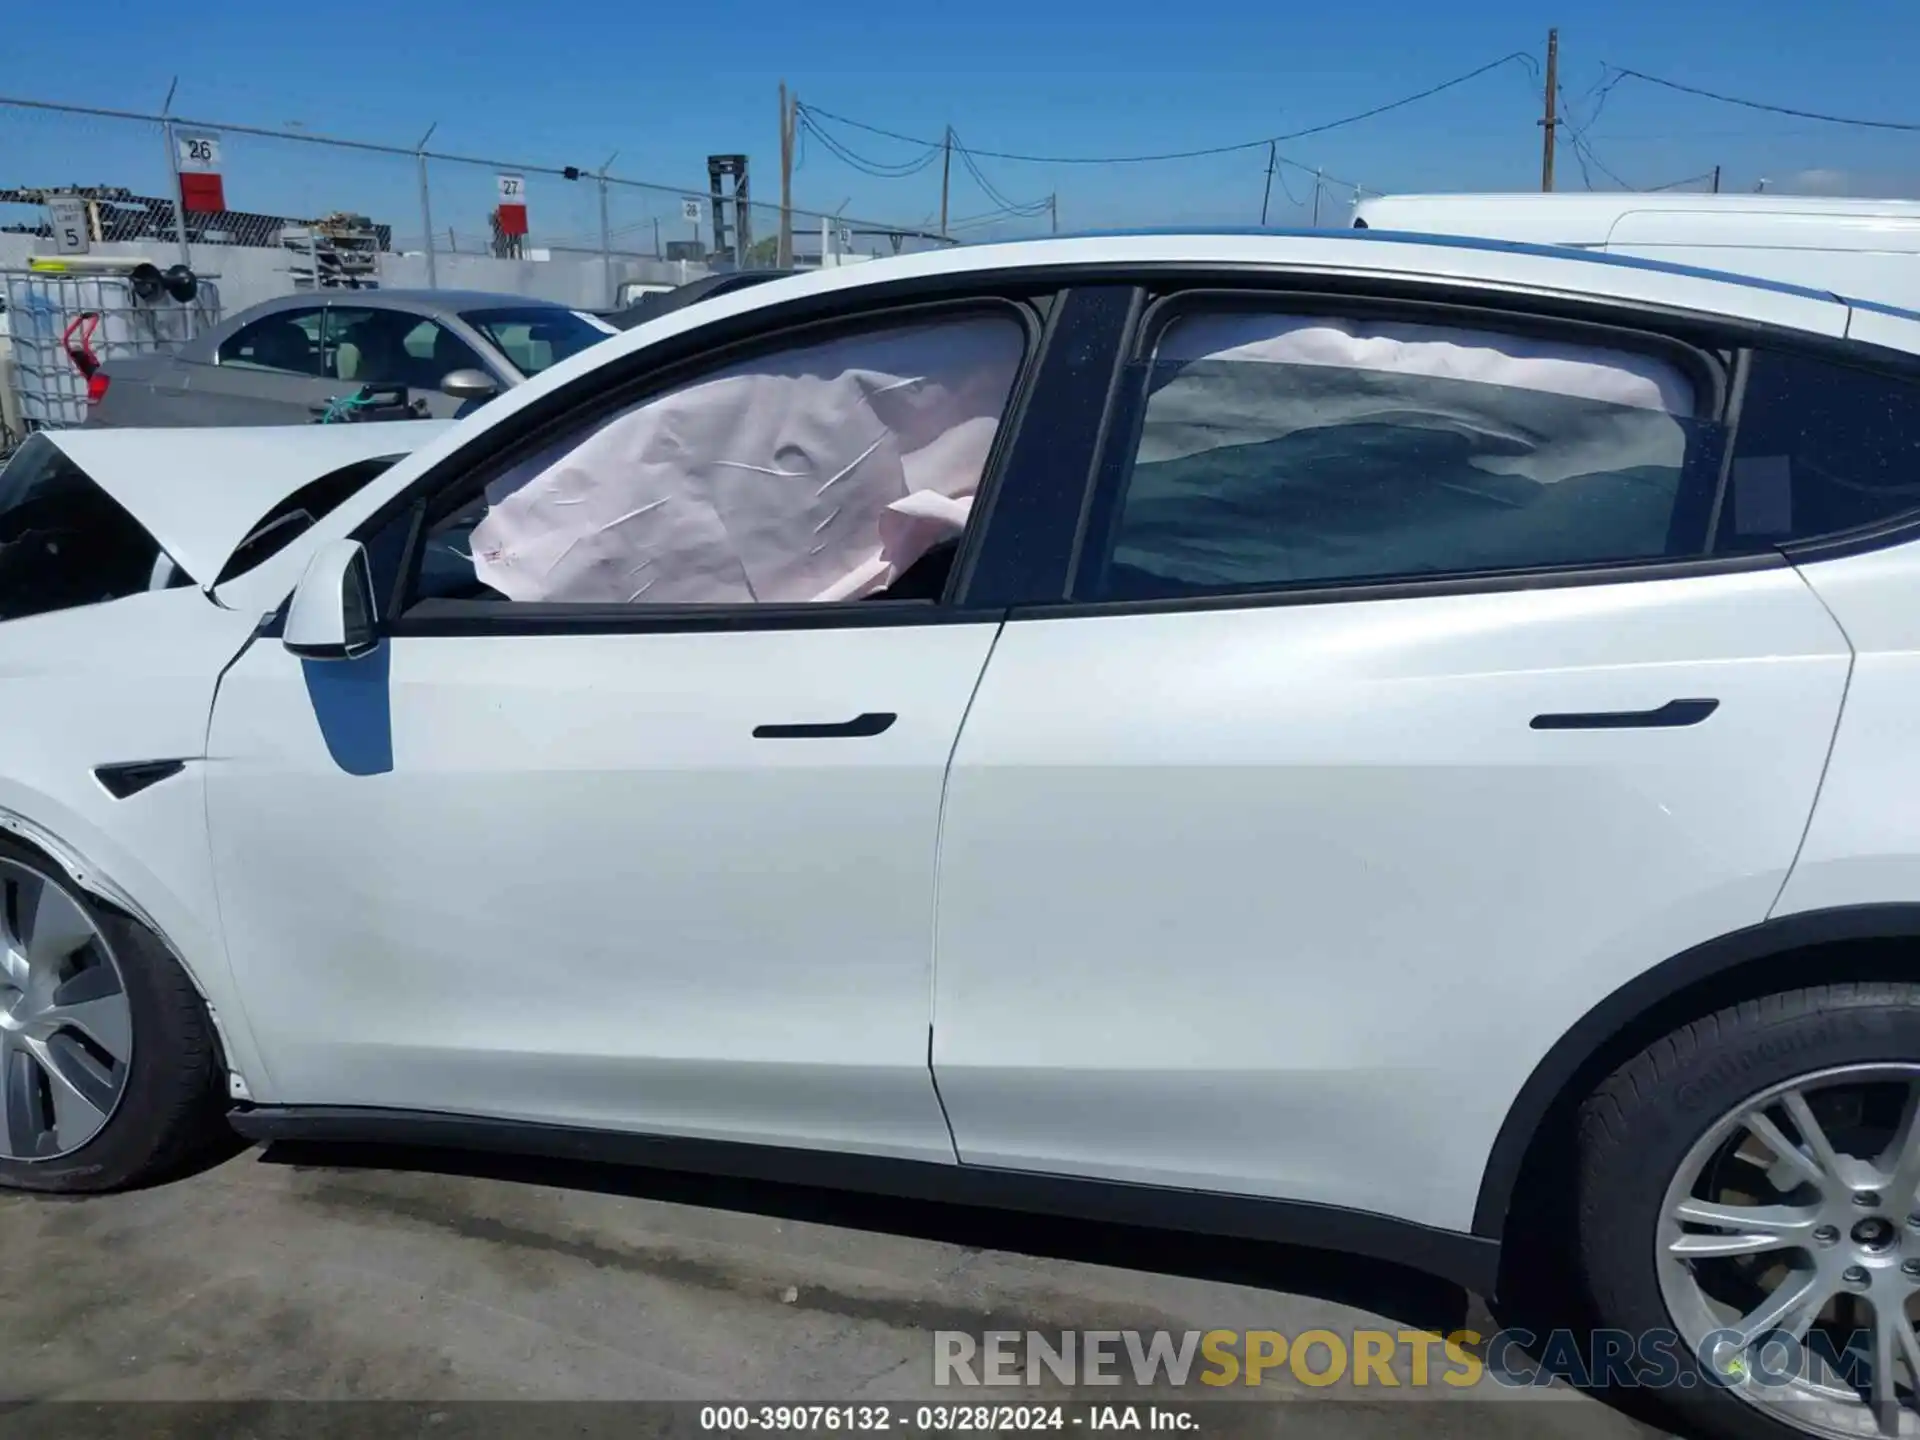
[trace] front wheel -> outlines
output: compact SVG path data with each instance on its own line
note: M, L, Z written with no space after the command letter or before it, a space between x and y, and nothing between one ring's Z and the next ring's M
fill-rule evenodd
M188 978L157 938L127 916L96 903L34 851L0 840L0 1187L60 1193L102 1192L161 1177L220 1132L222 1101L210 1020Z
M1744 1002L1675 1030L1620 1068L1588 1100L1581 1115L1578 1240L1583 1272L1603 1326L1624 1331L1639 1354L1661 1336L1677 1370L1662 1376L1663 1400L1703 1432L1735 1440L1920 1435L1920 1003L1920 984L1860 983L1807 988Z

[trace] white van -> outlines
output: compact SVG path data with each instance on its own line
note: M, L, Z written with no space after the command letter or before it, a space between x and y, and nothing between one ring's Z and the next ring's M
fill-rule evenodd
M1354 207L1355 228L1473 237L1583 248L1759 277L1901 308L1920 311L1920 201L1849 199L1776 195L1514 193L1369 197Z

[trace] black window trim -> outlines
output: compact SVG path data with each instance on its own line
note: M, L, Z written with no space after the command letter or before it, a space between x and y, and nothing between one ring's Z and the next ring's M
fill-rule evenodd
M1597 303L1540 292L1454 282L1434 287L1368 276L1305 275L1252 268L1229 277L1222 267L1132 267L1133 278L1155 286L1155 300L1142 315L1125 351L1129 362L1148 353L1178 302L1194 297L1266 308L1282 305L1387 314L1416 324L1437 315L1523 333L1581 337L1679 360L1694 380L1711 379L1712 389L1696 393L1697 412L1703 393L1711 396L1717 417L1738 417L1750 350L1764 346L1920 385L1920 357L1836 337L1601 298ZM1079 600L1072 595L1090 546L1104 537L1130 471L1142 398L1119 393L1112 402L1121 420L1104 435L1062 599L1017 601L1008 608L1009 621L1362 602L1679 579L1782 568L1808 560L1853 554L1920 536L1920 506L1891 520L1739 555L1712 554L1710 532L1701 555L1474 571L1408 578L1375 577L1227 589L1215 593L1129 600ZM1116 366L1115 385L1124 386L1131 365ZM1726 350L1730 365L1715 359L1713 349ZM1722 459L1720 486L1731 469Z
M410 486L403 505L390 504L355 533L368 537L387 524L408 523L412 529L380 631L394 637L636 633L890 626L999 621L1005 608L969 605L963 587L984 537L992 503L1022 427L1027 398L1045 361L1047 327L1035 304L1056 296L1015 297L1009 286L989 285L976 290L812 316L784 326L751 330L718 344L675 346L665 356L642 351L617 379L597 369L552 397L532 422L518 425L477 460L463 450ZM478 497L491 478L548 446L689 379L756 355L938 317L999 314L1020 324L1024 347L1018 372L974 501L975 519L962 539L944 595L939 601L874 598L830 604L613 605L413 598L413 585L430 527Z

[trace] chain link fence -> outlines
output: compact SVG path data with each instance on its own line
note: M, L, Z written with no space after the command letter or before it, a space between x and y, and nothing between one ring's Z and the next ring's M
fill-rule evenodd
M338 140L292 128L278 130L0 97L0 269L22 268L30 257L79 248L100 255L184 265L219 280L228 313L291 290L368 286L477 289L529 295L587 308L611 308L631 283L674 284L716 270L778 264L783 219L778 205L732 195L731 179L688 187L665 186L584 169L443 154L428 148L430 133L411 146ZM791 262L804 268L948 246L929 221L876 220L796 208L791 215ZM56 238L48 201L64 205L61 229L85 232Z

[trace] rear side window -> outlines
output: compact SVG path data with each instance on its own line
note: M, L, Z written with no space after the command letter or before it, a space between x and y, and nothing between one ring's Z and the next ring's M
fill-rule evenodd
M151 589L187 582L147 531L103 491L45 435L31 436L0 472L0 621L117 599Z
M1920 510L1920 386L1909 380L1790 353L1760 351L1752 356L1715 537L1716 552L1739 553L1763 550L1788 541L1837 533Z
M1655 559L1698 553L1704 544L1720 453L1719 426L1695 419L1696 391L1690 373L1662 355L1495 331L1317 315L1227 310L1185 314L1162 332L1141 378L1145 400L1132 462L1102 563L1083 570L1076 599L1115 600Z
M215 361L219 365L319 378L323 373L321 339L324 311L320 307L307 310L277 311L237 331L219 346Z

